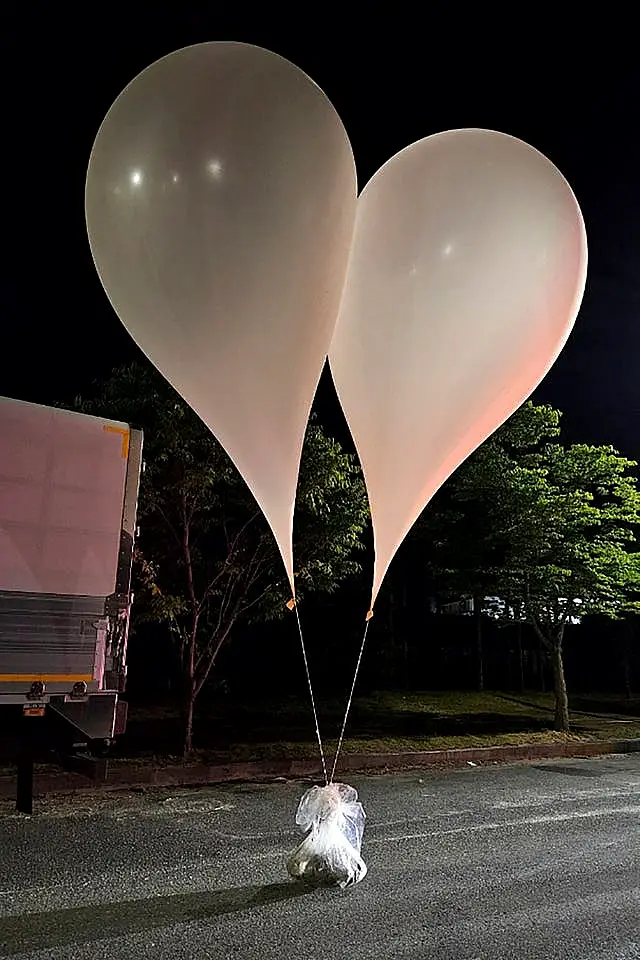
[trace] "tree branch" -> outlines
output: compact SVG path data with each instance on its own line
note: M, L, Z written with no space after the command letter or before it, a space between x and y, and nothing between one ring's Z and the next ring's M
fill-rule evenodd
M240 529L229 545L226 529L226 524L224 524L225 530L225 538L228 544L227 556L222 563L221 568L205 588L203 592L200 604L201 609L210 597L213 591L223 577L228 573L228 569L238 548L240 540L246 532L248 528L260 514L255 512L249 519Z
M182 548L182 540L171 521L169 519L162 507L157 502L153 504L153 509L157 511L175 540L179 548Z
M530 590L530 586L527 582L525 585L526 598L525 602L530 620L536 634L547 649L552 649L552 646L548 638L543 631L538 621L531 596Z
M271 588L271 584L249 604L243 604L242 600L260 578L266 566L268 555L260 556L264 551L264 538L261 538L252 556L244 566L244 573L236 576L230 570L218 608L217 622L211 634L211 638L206 644L197 659L195 666L196 673L200 676L204 663L207 676L221 646L239 615L258 603Z
M200 668L204 658L199 658L196 668L196 674L197 678L194 687L194 697L198 696L207 679L215 661L233 625L233 621L231 621L223 633L219 637L215 646L208 644L209 652L209 656L205 667L201 670Z
M268 595L271 591L279 588L285 581L275 581L271 583L259 594L250 602L240 606L239 613L243 614L254 607Z

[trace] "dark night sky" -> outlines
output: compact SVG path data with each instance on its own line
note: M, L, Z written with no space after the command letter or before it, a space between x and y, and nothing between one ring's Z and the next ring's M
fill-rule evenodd
M257 19L238 3L222 14L210 3L165 4L9 5L4 14L4 64L14 71L5 82L3 107L4 225L9 248L1 283L5 349L0 352L0 394L46 403L73 396L118 363L132 358L137 352L106 301L90 258L83 214L84 175L92 141L105 112L126 83L153 60L181 46L216 38L257 43L288 57L309 73L332 99L352 139L361 185L398 149L433 132L463 126L491 127L526 139L556 163L574 187L585 216L590 245L590 272L584 305L566 350L536 395L566 411L565 424L571 439L614 443L629 455L640 455L640 389L636 370L640 344L640 139L636 128L640 75L636 53L624 46L633 31L629 21L581 23L562 36L558 24L536 8L536 22L521 7L521 22L493 23L483 14L472 23L457 5L449 19L440 19L424 4L393 4L382 21L365 14L367 7L298 7L299 13L289 18L271 3ZM345 11L358 10L359 28L344 32ZM323 407L330 412L330 392L324 384Z

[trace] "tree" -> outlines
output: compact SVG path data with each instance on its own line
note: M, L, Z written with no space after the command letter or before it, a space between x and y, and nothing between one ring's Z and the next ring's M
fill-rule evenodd
M141 425L145 432L145 464L140 497L141 536L135 552L136 595L135 618L167 625L176 646L182 668L185 756L192 751L194 705L225 643L238 623L281 616L290 597L290 588L274 539L259 508L228 457L201 421L153 368L136 364L115 370L91 400L76 399L76 409ZM296 508L295 530L297 598L307 591L333 591L345 579L361 569L353 553L361 548L360 537L369 519L365 488L353 456L345 453L312 419L306 435Z
M600 614L615 619L640 609L640 554L632 551L640 519L640 495L636 487L636 477L629 472L637 464L619 455L613 448L602 446L549 444L534 455L544 476L537 502L528 515L521 515L519 525L513 529L513 544L504 580L518 610L518 605L533 627L551 658L556 701L555 724L557 729L569 730L568 702L562 653L566 623L589 614Z
M640 497L632 471L637 464L619 455L612 447L579 444L565 447L558 442L560 413L549 407L528 402L486 442L452 479L448 497L460 507L457 519L444 542L445 572L454 570L452 548L461 543L468 515L476 516L472 549L458 565L453 580L458 586L466 581L468 593L482 584L486 593L500 598L490 612L502 621L530 622L548 655L553 669L556 705L555 725L558 730L569 730L569 711L562 652L566 623L594 612L615 618L640 610L640 555L632 551L640 521Z
M495 607L486 605L486 599L504 591L503 561L505 534L509 515L522 506L520 499L514 499L514 493L522 496L526 487L535 481L535 471L529 476L522 469L516 476L513 471L523 454L540 443L542 437L555 437L559 432L559 413L547 407L528 404L480 447L438 492L417 525L417 537L421 542L436 593L449 600L463 596L472 598L476 623L477 685L480 690L484 687L482 624L483 616L495 617Z

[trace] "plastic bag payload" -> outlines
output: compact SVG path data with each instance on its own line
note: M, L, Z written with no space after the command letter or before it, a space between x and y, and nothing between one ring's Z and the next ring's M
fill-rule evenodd
M367 874L367 867L361 856L361 849L366 817L363 806L359 801L356 789L346 784L331 783L323 787L314 786L305 792L299 804L296 816L296 824L307 833L305 838L287 859L287 869L292 878L317 884L336 885L344 888L360 882Z

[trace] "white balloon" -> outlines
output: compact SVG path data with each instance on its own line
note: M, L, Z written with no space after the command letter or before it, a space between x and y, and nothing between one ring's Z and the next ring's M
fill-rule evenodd
M330 350L330 369L358 452L368 491L374 528L375 558L371 607L396 550L432 496L467 456L522 404L548 372L570 333L584 293L587 261L586 233L579 206L566 180L548 159L524 142L498 132L472 129L446 132L421 140L398 153L376 173L359 198L350 264L339 317Z
M272 527L293 589L292 523L301 451L309 414L337 316L353 230L357 192L353 154L341 120L320 88L294 64L264 49L240 43L212 42L181 49L145 68L116 99L99 130L91 153L86 184L86 219L94 262L111 303L135 341L214 433L240 471Z

